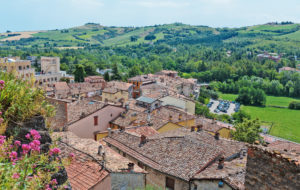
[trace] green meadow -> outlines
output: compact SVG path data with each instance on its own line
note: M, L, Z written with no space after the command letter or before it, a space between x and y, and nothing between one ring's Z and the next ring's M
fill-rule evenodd
M283 97L267 96L266 107L247 106L243 106L240 108L250 114L252 118L259 118L264 125L266 123L271 126L270 134L276 136L289 140L294 141L300 143L300 110L291 110L287 108L283 108L271 107L273 106L288 107L289 103L294 100L300 100L296 99L287 97ZM230 101L234 100L238 96L235 94L220 94L220 99L230 100Z

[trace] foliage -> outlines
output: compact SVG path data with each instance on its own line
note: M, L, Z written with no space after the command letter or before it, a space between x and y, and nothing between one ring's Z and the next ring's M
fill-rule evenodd
M112 79L117 80L121 80L122 78L119 72L118 66L115 62L115 64L113 64L112 71L112 75L113 73Z
M290 109L300 110L300 102L295 101L292 101L291 103L290 101L289 108Z
M77 64L76 67L74 74L75 76L75 81L78 82L84 82L84 78L86 73L85 74L84 66L80 64Z
M0 72L0 112L2 113L2 117L4 121L0 126L4 128L9 121L19 122L36 115L51 116L54 112L54 107L49 105L46 101L43 90L38 88L34 88L34 82L21 80L10 74Z
M258 140L261 140L262 136L261 138L260 134L262 131L260 128L260 121L257 119L253 120L243 119L245 120L241 123L237 123L235 126L235 130L232 130L231 133L233 137L233 139L249 143L253 143Z
M104 75L104 80L106 81L110 81L110 77L109 72L105 72Z
M236 123L241 123L246 119L250 120L251 118L251 116L243 110L238 110L240 111L236 112L233 114L232 115L233 118Z
M264 106L266 103L266 96L263 90L259 89L249 88L245 87L241 89L240 88L239 94L236 100L236 101L246 105L253 105Z
M209 116L209 109L205 106L201 105L200 103L196 102L195 113L197 115L198 115L207 116L205 117Z
M40 151L40 136L38 132L32 129L25 137L32 141L28 144L21 144L21 142L16 139L13 143L12 137L6 140L7 136L0 136L0 177L1 181L0 185L0 189L63 189L57 186L57 180L51 178L53 174L57 173L63 165L61 161L58 156L60 149L53 147L52 148L49 153L41 154ZM66 163L66 161L62 161Z

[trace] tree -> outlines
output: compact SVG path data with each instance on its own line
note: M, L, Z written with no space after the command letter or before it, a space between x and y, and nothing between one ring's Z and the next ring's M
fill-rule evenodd
M85 74L84 66L80 64L77 64L75 68L75 72L74 73L75 77L75 81L78 82L84 82L84 78Z
M106 81L110 81L110 76L108 71L104 73L104 80Z
M196 102L195 113L197 115L208 116L210 112L208 108L206 106L202 106L200 103Z
M94 64L90 62L89 62L85 64L84 67L84 68L86 75L90 76L98 74L96 72L96 68L95 64Z
M129 73L129 77L131 77L139 75L142 73L138 65L134 65L131 69L130 67Z
M233 115L232 113L232 116L236 123L241 123L246 119L250 120L251 118L251 116L249 114L242 110L238 110L240 111L234 113Z
M231 133L233 137L233 139L249 143L253 143L258 140L260 140L263 138L259 135L262 131L260 127L260 122L258 119L252 120L245 119L242 123L238 123L234 126L236 130L232 130Z
M113 76L111 77L115 80L121 80L122 78L119 72L118 67L116 63L114 63L113 66L112 70Z

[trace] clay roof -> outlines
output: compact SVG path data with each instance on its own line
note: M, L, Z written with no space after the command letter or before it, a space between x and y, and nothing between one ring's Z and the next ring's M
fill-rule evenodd
M278 140L274 142L273 142L268 145L268 149L273 151L277 151L281 153L282 154L286 155L288 157L298 161L300 165L300 144L298 143L282 140Z
M194 115L181 111L170 106L163 106L155 110L151 113L151 117L157 117L161 119L168 120L174 123L177 123L183 121L194 119L195 117Z
M84 82L80 83L70 83L69 86L71 90L71 93L72 95L75 94L83 93L94 92L97 90L101 90L102 88L102 83L95 83Z
M70 90L70 89L67 83L65 82L56 82L55 84L54 82L54 86L57 91L64 90L65 91L66 90Z
M128 159L120 155L116 152L107 146L106 145L105 143L101 143L94 140L93 139L81 138L75 135L74 133L70 132L56 132L51 135L55 138L61 137L60 138L58 142L58 146L61 147L65 146L73 148L71 149L64 149L62 150L62 154L68 156L70 152L66 151L69 150L75 149L82 153L88 156L84 157L85 158L80 157L75 160L85 161L83 162L90 161L86 159L88 158L91 159L95 162L100 163L105 163L104 165L106 169L110 172L126 172L125 169L127 169L130 162ZM98 146L102 145L105 153L104 157L97 154L98 152ZM134 166L134 170L133 171L137 173L145 173L145 171L139 167L138 166ZM76 157L78 155L75 155L75 159Z
M149 122L148 121L150 121L150 125L155 129L157 129L159 128L168 122L167 120L156 117L151 115L150 120L149 119L149 117L147 113L137 111L137 110L130 109L126 112L125 112L120 116L110 123L116 124L116 125L128 128L128 127L143 126L148 125Z
M175 73L173 74L179 73L177 71L169 70L163 70L159 72L158 73L162 72L161 73L169 74L170 73Z
M152 77L152 75L139 75L128 79L130 81L147 82L155 82L155 81Z
M197 117L195 121L195 125L197 126L199 125L203 125L203 130L216 133L217 132L221 129L224 128L229 128L224 125L222 125L218 122L216 121L215 123L213 120L200 117Z
M68 103L67 107L68 111L67 113L68 115L68 123L70 123L78 120L98 110L102 109L105 105L105 103L104 102L96 101L92 101L88 99L83 99L85 100L79 100L74 102Z
M108 87L104 88L102 92L105 93L114 94L118 92L119 91L115 88Z
M86 190L90 189L94 186L96 185L104 179L109 175L109 172L99 164L101 163L88 154L85 153L62 142L58 141L57 143L59 148L61 149L61 154L60 154L62 158L68 158L72 152L75 156L74 159L68 164L65 167L68 175L68 179L73 189L80 190Z
M150 126L139 126L137 127L128 128L127 127L126 132L134 135L139 136L143 135L147 137L152 136L158 134L158 133L155 129Z
M222 150L218 148L213 146L188 137L168 137L153 139L149 139L144 145L140 146L140 137L135 136L126 132L117 132L106 138L105 139L106 142L118 148L122 151L149 166L164 173L174 176L187 181L194 175L198 172L204 169L208 164L214 160L220 155L222 154Z
M120 81L111 81L107 83L107 87L113 88L124 91L128 91L131 86L134 86L130 83L128 83Z

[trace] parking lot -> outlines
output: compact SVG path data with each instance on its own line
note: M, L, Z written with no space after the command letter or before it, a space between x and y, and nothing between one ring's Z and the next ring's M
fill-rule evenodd
M238 103L232 102L221 100L215 100L211 99L208 105L207 105L210 110L211 113L220 114L218 115L225 114L230 115L238 111L240 107L240 104Z

